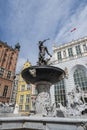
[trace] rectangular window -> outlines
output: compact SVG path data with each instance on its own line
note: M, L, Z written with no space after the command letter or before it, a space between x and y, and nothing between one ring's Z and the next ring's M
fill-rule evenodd
M8 86L5 86L4 89L3 93L3 97L6 97L8 89Z
M19 105L19 111L22 111L22 105Z
M26 96L26 103L29 103L30 99L30 95L28 93Z
M73 53L72 48L68 48L68 53L69 57L73 57Z
M20 95L20 103L23 103L24 99L24 95Z
M21 87L21 91L24 91L25 89L25 85L22 85Z
M81 50L80 45L77 45L76 47L76 51L77 55L81 55Z
M55 85L55 101L57 107L60 102L63 106L66 106L66 99L65 86L64 79L63 79L56 84Z
M7 79L10 79L11 75L11 71L8 71L7 75Z
M30 90L30 84L27 84L27 90Z
M4 73L4 68L0 68L0 77L2 77Z
M25 105L25 111L29 111L29 105Z
M58 60L61 61L62 59L61 52L60 50L57 54Z

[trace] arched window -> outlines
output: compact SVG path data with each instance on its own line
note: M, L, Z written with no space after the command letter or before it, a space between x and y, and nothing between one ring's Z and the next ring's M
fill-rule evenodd
M66 106L66 97L65 88L64 79L63 79L56 84L55 85L55 99L56 105L57 107L59 102L60 103L64 106Z
M87 79L85 70L82 68L77 68L74 72L73 76L74 78L75 85L77 85L81 87L81 89L85 91L86 89L87 91Z

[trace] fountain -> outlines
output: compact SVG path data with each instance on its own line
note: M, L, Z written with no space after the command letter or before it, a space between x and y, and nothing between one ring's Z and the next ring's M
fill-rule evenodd
M47 111L49 107L50 110L52 103L51 104L50 90L50 86L53 84L57 83L62 77L63 74L64 76L64 71L61 69L53 66L49 66L48 64L48 60L46 59L45 58L45 52L51 57L52 57L50 53L49 53L47 48L43 45L43 42L47 41L45 39L42 43L40 40L39 45L39 50L40 50L39 54L39 58L38 65L29 67L23 70L21 74L22 74L23 79L28 83L34 84L36 87L36 89L38 93L36 100L35 107L35 111L36 111L35 113L39 115L43 115L47 116Z
M39 41L39 56L38 60L37 65L29 67L23 70L21 74L24 79L28 84L30 83L35 85L37 90L38 94L36 99L34 108L35 114L30 116L22 116L17 114L18 112L18 107L16 104L14 111L15 112L11 115L9 115L9 112L13 111L13 107L10 107L10 109L8 105L3 106L1 103L1 113L3 109L3 108L6 108L6 110L4 109L4 111L6 114L8 109L8 115L5 114L3 117L0 117L0 130L41 130L82 130L87 130L87 117L85 118L84 116L82 119L81 114L81 113L87 110L86 103L85 106L85 110L84 107L84 103L79 100L80 98L80 95L78 91L76 91L76 94L78 95L73 99L72 109L71 107L67 108L63 107L59 102L59 108L56 108L56 105L51 103L50 90L50 86L56 83L63 78L64 78L65 74L65 73L62 69L52 66L51 66L48 64L50 59L46 59L45 57L45 53L46 53L51 57L50 53L48 51L47 46L46 48L43 44L46 40L50 40L48 39L47 39L43 41ZM60 117L58 117L58 113L61 109L61 113L62 112ZM71 92L68 96L72 96ZM76 114L72 114L75 110ZM71 118L69 115L74 115ZM71 100L70 102L70 107L71 105ZM80 113L77 111L80 110ZM77 96L78 96L79 98L77 99ZM78 115L79 113L80 115Z

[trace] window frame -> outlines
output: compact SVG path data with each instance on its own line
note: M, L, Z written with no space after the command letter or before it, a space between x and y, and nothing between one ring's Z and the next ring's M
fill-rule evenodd
M7 79L10 79L11 77L11 71L8 71L7 75Z
M61 51L58 51L57 54L58 61L62 61L62 56Z
M26 94L26 103L29 103L30 101L30 94Z
M6 84L4 87L3 93L3 97L6 97L8 92L8 86Z
M76 68L73 74L74 82L77 87L77 84L80 88L81 86L81 90L86 91L87 91L87 79L85 70L82 68Z
M24 95L20 95L20 104L24 102Z
M62 80L61 80L56 84L55 85L55 101L57 107L59 102L60 103L64 106L66 106L66 96L65 83L63 78Z
M76 45L75 48L76 49L76 53L77 55L81 55L82 54L80 45Z
M2 67L0 67L0 77L3 77L5 69Z
M68 48L68 55L69 57L73 57L73 50L70 46L70 48Z

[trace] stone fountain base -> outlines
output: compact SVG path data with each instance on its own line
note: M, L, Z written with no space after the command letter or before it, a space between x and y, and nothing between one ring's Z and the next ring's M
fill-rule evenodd
M60 80L65 73L64 72L62 69L52 66L46 65L42 65L44 66L32 66L25 69L21 72L23 78L28 84L30 83L35 85L36 87L37 93L38 91L37 97L35 103L35 107L34 105L33 105L35 110L35 113L41 115L48 115L48 111L50 115L51 110L50 109L52 104L51 103L50 91L50 87L53 83L54 84ZM35 101L31 101L33 102ZM33 104L34 104L34 103L31 103Z
M62 118L54 117L56 118L52 117L38 117L40 116L34 117L36 116L30 117L32 116L28 117L23 116L21 117L6 117L0 118L0 130L87 130L87 118Z
M50 89L51 83L47 82L42 82L44 81L40 82L42 81L36 83L36 87L38 94L36 100L35 106L36 112L36 114L41 114L42 115L47 114L47 112L46 108L51 106L51 100L50 93Z

